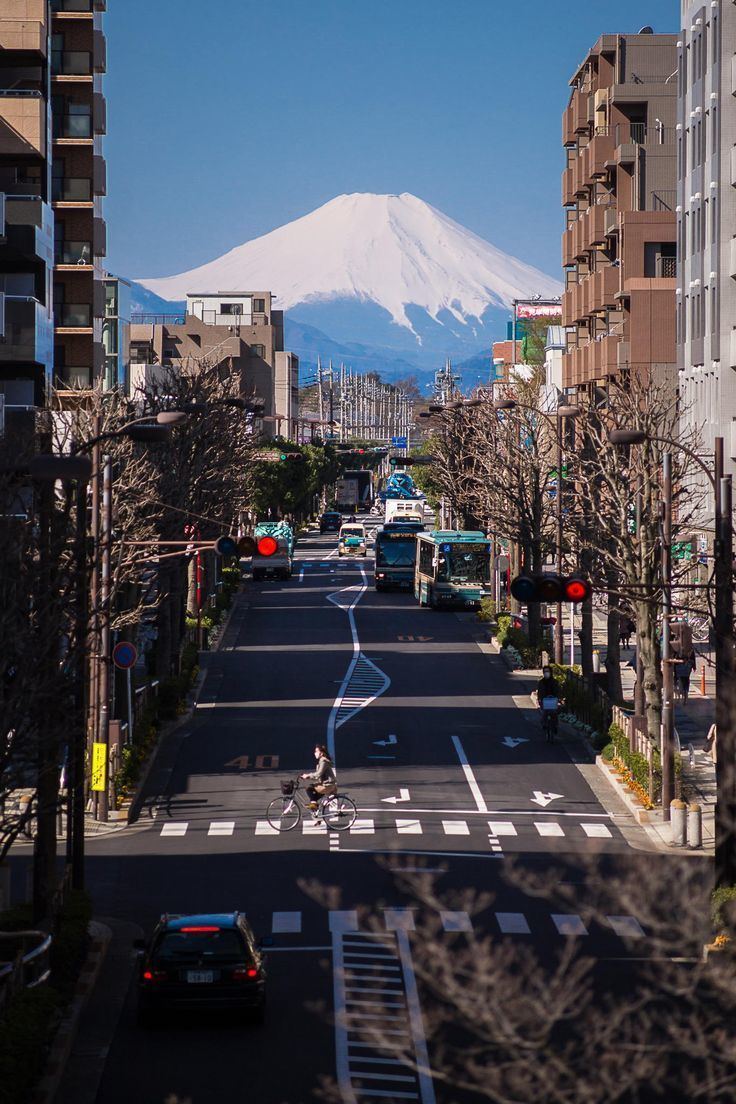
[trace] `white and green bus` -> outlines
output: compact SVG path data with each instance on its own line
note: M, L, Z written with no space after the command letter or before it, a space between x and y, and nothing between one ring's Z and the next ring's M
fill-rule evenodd
M447 607L479 608L481 599L491 593L491 543L481 531L433 531L417 534L414 586L415 596L421 605L434 608Z

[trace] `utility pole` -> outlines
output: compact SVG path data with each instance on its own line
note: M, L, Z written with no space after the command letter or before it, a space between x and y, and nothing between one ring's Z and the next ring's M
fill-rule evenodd
M670 804L674 797L674 714L673 691L673 664L671 654L672 581L671 558L672 534L672 452L663 453L663 490L661 540L661 565L663 598L662 603L662 660L663 672L662 739L661 755L662 765L662 798L663 820L670 821Z
M99 679L99 722L98 741L103 746L105 759L104 772L104 788L99 792L98 819L103 822L109 819L109 738L111 635L111 553L112 531L112 461L110 455L104 455L103 462L102 529L101 536L100 634Z
M715 881L717 887L736 885L736 773L734 759L736 752L736 661L734 631L732 478L724 475L723 437L715 439L715 542L714 547L716 592L714 621L716 656L716 764Z

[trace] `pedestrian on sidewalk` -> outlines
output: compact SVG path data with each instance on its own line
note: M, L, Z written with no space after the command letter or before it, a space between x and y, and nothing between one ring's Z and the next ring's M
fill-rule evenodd
M619 641L622 648L629 649L631 646L631 636L635 629L635 623L629 616L623 615L620 620L619 635Z
M689 694L690 680L692 672L695 666L694 652L687 657L676 660L674 671L676 682L676 689L679 690L679 697L683 704L687 704Z

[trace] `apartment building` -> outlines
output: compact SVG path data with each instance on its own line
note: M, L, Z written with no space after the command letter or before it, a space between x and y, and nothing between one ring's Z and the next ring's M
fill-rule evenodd
M712 453L714 437L724 437L725 473L736 473L736 7L730 2L697 3L682 1L678 52L678 198L677 215L679 270L677 288L677 346L682 416L685 425L698 427L704 451Z
M107 0L52 0L51 68L53 133L52 190L55 224L54 310L55 318L55 376L59 388L87 388L104 378L106 360L103 339L105 296L103 261L106 251L106 230L101 201L106 192L106 168L101 142L106 130L106 106L101 83L106 67L106 45L101 23Z
M239 374L241 395L255 395L263 400L263 419L266 433L294 438L298 432L299 400L298 380L299 362L295 354L284 350L283 311L274 309L272 293L264 292L220 292L190 293L187 297L185 314L169 316L133 314L131 329L131 393L144 389L167 369L190 371L202 363L226 366L229 371Z
M50 33L47 3L43 0L4 0L0 7L0 435L16 426L20 432L32 432L32 409L43 405L52 380L53 358L52 272L53 268L53 214L51 206Z
M568 392L613 378L624 372L660 370L675 377L676 187L677 37L673 34L655 34L648 27L636 34L606 34L599 38L572 77L570 101L563 115L563 141L567 161L562 178L562 195L566 224L561 244L566 288L563 298L563 322L566 332L566 349L562 357L562 386Z

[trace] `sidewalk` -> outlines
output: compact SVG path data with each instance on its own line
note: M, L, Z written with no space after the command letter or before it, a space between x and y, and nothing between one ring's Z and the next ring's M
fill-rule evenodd
M710 653L705 645L696 645L697 667L691 680L689 700L686 705L677 701L675 705L675 727L682 758L682 788L684 801L699 803L702 811L703 853L712 853L714 849L715 829L716 781L715 765L705 748L707 734L715 718L715 670ZM633 698L635 673L629 662L636 653L633 647L627 650L622 648L622 679L624 698ZM606 641L606 616L594 610L594 643L601 656L601 668L604 669ZM671 831L669 824L663 821L661 811L652 811L649 815L649 826L666 845L670 847ZM705 697L701 692L701 669L705 667Z

